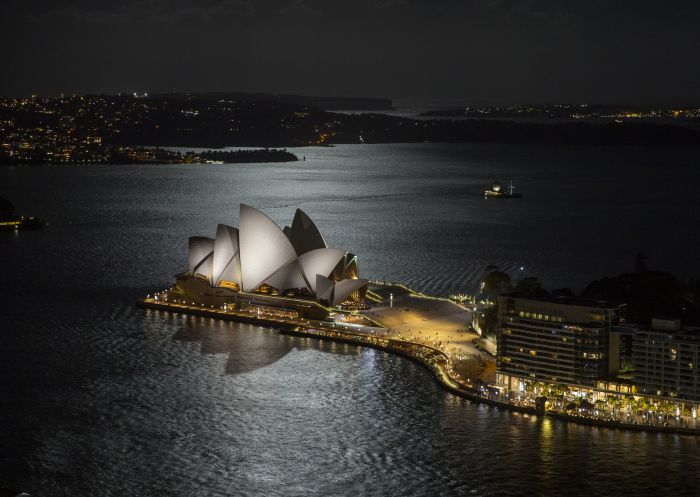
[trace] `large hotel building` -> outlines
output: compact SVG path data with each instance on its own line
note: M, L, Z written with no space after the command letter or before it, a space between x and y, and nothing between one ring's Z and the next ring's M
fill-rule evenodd
M582 385L593 387L601 380L615 375L619 367L619 337L611 332L612 325L618 324L623 307L575 298L536 298L520 297L514 294L503 294L498 299L497 366L499 384L509 390L522 390L524 381L542 381Z
M700 328L682 327L679 319L653 319L651 329L635 329L632 340L632 359L634 366L633 380L638 392L643 394L678 398L684 400L700 400L700 379L698 372L700 357Z
M700 397L700 328L683 327L679 319L653 319L650 326L623 324L624 306L576 298L545 297L541 298L526 297L506 293L498 298L497 384L509 392L523 392L527 382L535 381L562 384L579 389L604 393L632 394L663 399L674 399L696 410ZM626 363L624 374L618 374L623 359Z

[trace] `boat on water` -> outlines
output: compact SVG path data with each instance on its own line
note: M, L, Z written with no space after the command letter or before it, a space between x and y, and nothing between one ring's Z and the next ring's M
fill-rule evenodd
M504 191L502 186L500 182L494 181L489 189L484 190L484 198L522 198L522 194L514 192L515 188L511 180L507 190L508 191Z
M12 231L19 230L40 229L45 225L44 221L35 217L31 217L19 216L21 217L0 218L0 231Z
M14 207L12 203L5 199L0 197L0 231L12 231L34 229L41 229L46 223L41 219L30 216L16 216L14 213Z

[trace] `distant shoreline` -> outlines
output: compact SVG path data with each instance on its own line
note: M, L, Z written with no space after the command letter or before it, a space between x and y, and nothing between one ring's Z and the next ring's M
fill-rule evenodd
M226 147L278 147L327 146L347 144L452 143L569 145L582 146L628 146L651 145L661 146L700 145L700 132L696 129L679 125L642 122L643 112L587 108L588 115L622 115L631 117L601 123L581 122L530 122L495 119L509 113L522 117L523 113L499 108L477 112L475 118L417 119L384 113L380 110L389 106L389 101L354 102L373 109L371 113L353 113L331 112L329 108L350 107L350 103L338 107L323 99L301 99L252 95L202 94L166 95L143 97L120 95L95 95L52 98L0 99L0 159L0 164L44 164L140 163L261 162L295 161L294 155L268 150L240 158L234 155L217 156L213 151L208 158L198 159L194 153L184 158L164 151L144 152L145 147L188 147L214 149ZM657 110L655 115L695 116L695 108ZM530 116L549 115L547 108L540 111L528 111ZM573 115L574 110L555 108L560 115Z
M450 361L444 352L428 345L400 339L372 336L356 332L297 325L293 326L259 316L242 316L211 308L204 307L200 309L148 299L137 299L136 307L146 309L235 321L271 327L277 330L281 334L321 340L326 340L382 350L414 361L427 368L441 387L455 396L477 403L527 415L548 417L567 422L604 428L695 436L700 436L700 431L691 428L646 424L638 424L607 420L546 410L504 402L489 397L481 393L474 387L455 380L450 373Z
M58 159L48 158L46 155L13 160L12 157L0 157L0 165L130 165L153 164L188 164L193 165L216 164L253 163L271 163L300 161L298 157L285 149L278 149L258 148L247 150L207 150L199 152L189 151L184 152L156 147L109 147L100 153L92 155L87 159L70 157Z

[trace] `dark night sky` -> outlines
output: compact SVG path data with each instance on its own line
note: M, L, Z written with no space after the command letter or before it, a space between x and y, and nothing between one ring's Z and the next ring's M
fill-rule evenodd
M561 1L458 0L446 1L384 0L355 1L321 0L125 0L109 2L101 0L2 0L0 7L0 94L9 95L136 91L262 91L305 94L467 99L483 103L556 102L631 103L700 103L700 4L696 1L601 0Z

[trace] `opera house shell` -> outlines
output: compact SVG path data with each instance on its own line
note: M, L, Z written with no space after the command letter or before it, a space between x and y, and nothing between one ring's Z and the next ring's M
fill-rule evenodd
M361 302L369 281L358 278L357 258L353 255L337 248L329 248L313 221L301 209L296 211L291 227L280 228L267 216L253 207L241 203L239 228L218 224L215 238L190 237L188 254L189 274L201 281L205 280L211 287L227 289L236 292L245 292L312 299L332 307L352 301Z

